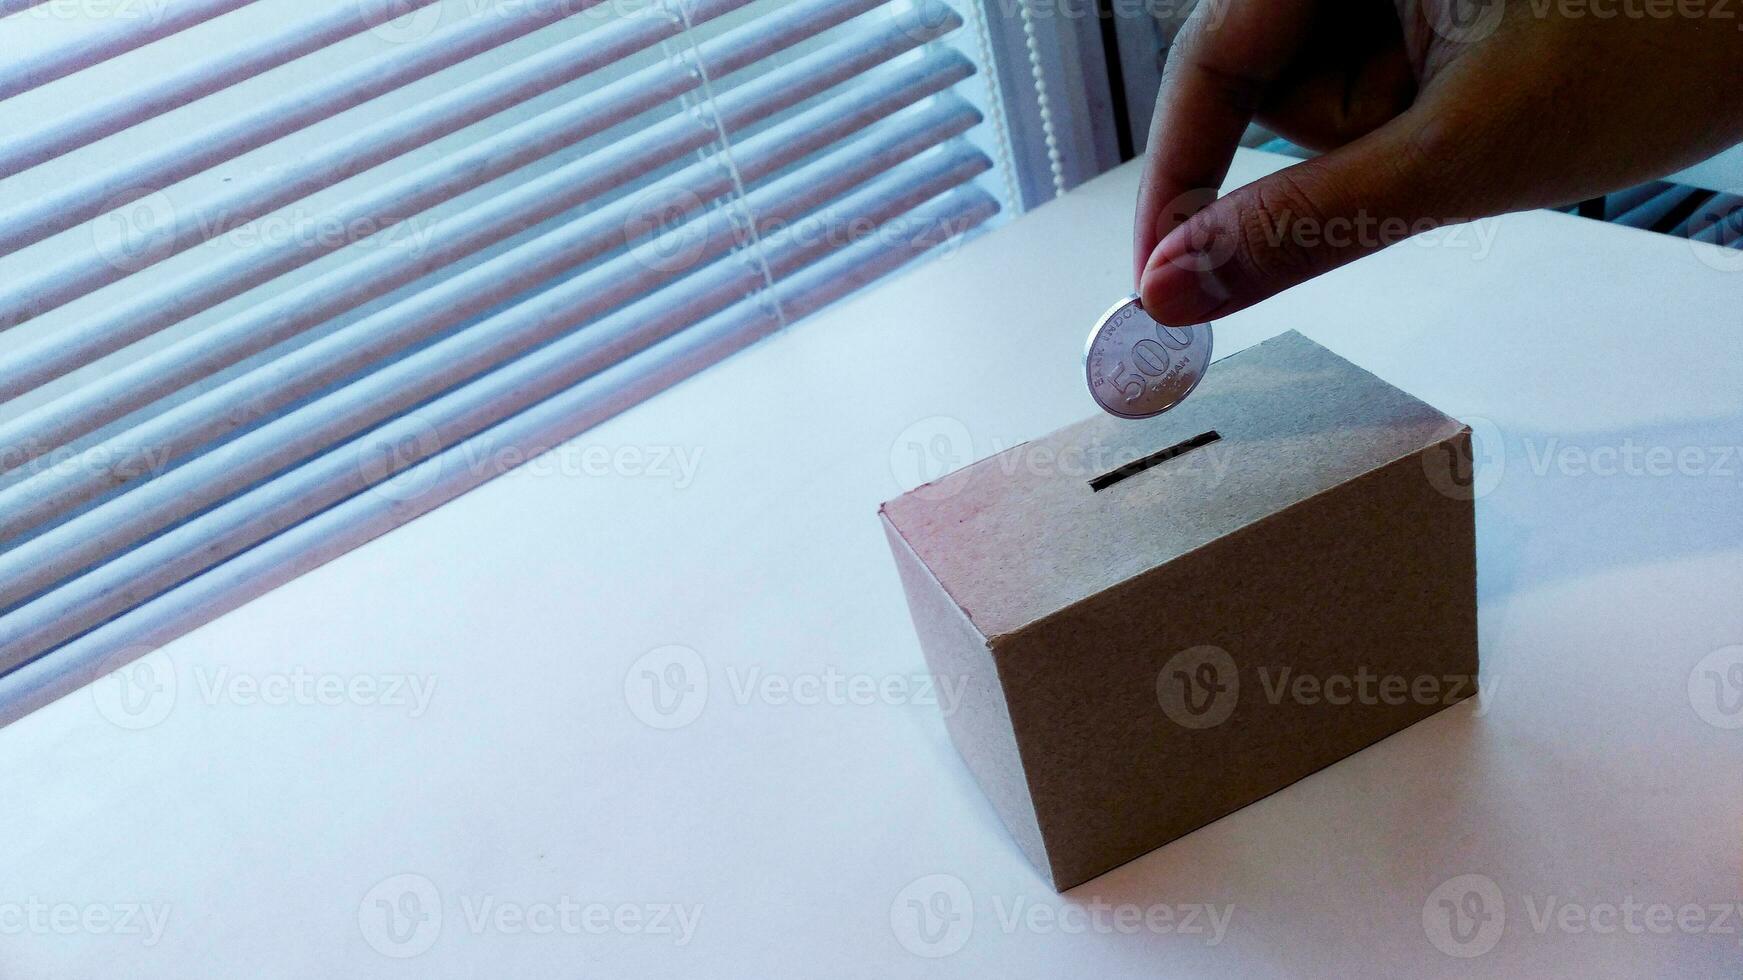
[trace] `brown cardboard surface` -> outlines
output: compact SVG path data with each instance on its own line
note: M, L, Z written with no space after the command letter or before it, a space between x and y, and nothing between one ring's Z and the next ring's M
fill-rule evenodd
M985 636L1003 635L1286 507L1459 431L1461 424L1295 333L1291 332L1215 363L1195 393L1173 412L1138 422L1098 415L969 466L886 504L885 511L923 562L943 581ZM1097 493L1087 483L1100 472L1212 429L1220 440Z
M1468 429L1294 333L1220 361L1185 406L1147 423L1095 417L977 464L885 505L883 516L923 648L933 671L968 682L969 699L947 722L952 738L1023 850L1058 888L1070 887L1291 783L1474 692L1477 669L1473 511L1450 465L1469 456ZM1301 677L1360 685L1362 677L1436 681L1435 696L1345 701L1298 694ZM1199 717L1164 708L1172 684L1188 691L1207 649L1215 652L1221 711ZM1218 438L1093 491L1092 477L1214 430Z
M964 680L958 701L944 719L954 744L1011 834L1030 861L1041 868L1049 865L1006 703L991 652L966 617L887 522L885 528L923 645L930 651L929 668L935 676Z

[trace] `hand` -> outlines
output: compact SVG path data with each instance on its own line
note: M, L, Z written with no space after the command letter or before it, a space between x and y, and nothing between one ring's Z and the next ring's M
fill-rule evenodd
M1154 117L1135 227L1135 270L1145 310L1165 323L1186 325L1231 313L1425 228L1535 207L1560 206L1658 177L1699 161L1743 139L1743 14L1715 0L1201 0L1170 53ZM1292 141L1327 152L1214 200L1242 132L1254 117Z

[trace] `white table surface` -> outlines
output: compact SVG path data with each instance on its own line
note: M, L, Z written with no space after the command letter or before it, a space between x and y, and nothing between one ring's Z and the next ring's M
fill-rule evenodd
M1128 226L1137 172L1129 166L726 363L581 438L549 465L519 470L163 648L127 688L114 678L0 730L6 830L0 837L0 975L7 977L584 977L1737 976L1743 959L1743 732L1742 687L1714 688L1743 638L1743 272L1735 253L1549 213L1517 215L1383 253L1218 324L1220 353L1295 328L1476 427L1485 445L1478 514L1484 695L1060 897L1024 863L953 751L929 692L908 683L925 669L874 509L922 474L911 444L978 457L1088 414L1078 361L1088 323L1126 288ZM1499 895L1500 938L1433 942L1423 912L1472 881ZM674 717L652 711L646 668L685 663L693 650L691 689ZM1677 452L1681 472L1651 473L1649 447ZM1280 161L1248 152L1236 169L1243 180ZM920 920L916 900L955 919Z

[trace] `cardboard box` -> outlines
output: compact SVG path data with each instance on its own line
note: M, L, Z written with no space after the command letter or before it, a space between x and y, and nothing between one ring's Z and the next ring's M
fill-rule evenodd
M945 719L955 745L1023 851L1058 890L1069 888L1286 786L1473 693L1478 669L1469 428L1293 332L1216 362L1194 395L1169 414L1137 423L1099 415L950 474L884 505L881 514L930 670L966 685L963 699Z

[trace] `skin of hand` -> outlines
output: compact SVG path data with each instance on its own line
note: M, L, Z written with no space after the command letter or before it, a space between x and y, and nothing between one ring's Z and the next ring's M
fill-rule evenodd
M1743 140L1743 15L1719 0L1201 0L1169 53L1154 117L1134 227L1135 273L1145 311L1165 324L1186 325L1220 317L1428 228L1524 209L1560 206L1643 182L1688 166ZM1253 119L1321 155L1216 198L1242 133Z

